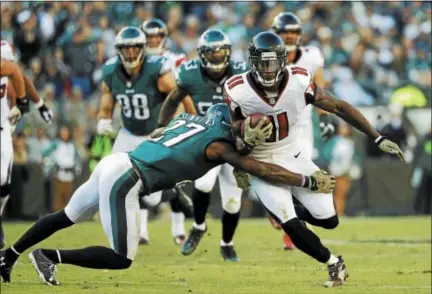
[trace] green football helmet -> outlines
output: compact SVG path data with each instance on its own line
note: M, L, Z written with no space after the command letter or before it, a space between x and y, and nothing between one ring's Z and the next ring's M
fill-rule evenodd
M124 28L117 34L116 39L115 47L118 54L123 64L127 68L134 68L138 66L143 60L145 55L146 39L145 34L138 28L129 26Z
M224 72L228 66L230 61L231 55L231 43L227 35L220 30L216 29L209 29L202 34L199 40L197 48L197 52L201 62L202 67L211 72L218 73Z

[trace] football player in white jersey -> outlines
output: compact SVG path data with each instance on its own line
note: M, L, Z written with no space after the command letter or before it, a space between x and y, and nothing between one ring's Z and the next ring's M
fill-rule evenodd
M302 30L302 24L299 18L294 14L290 12L280 12L274 19L272 24L271 31L279 35L285 43L287 51L287 65L296 65L306 69L310 72L316 85L320 87L324 86L323 68L324 64L324 58L319 48L314 46L302 46L301 38ZM300 121L302 129L298 139L303 148L303 152L308 157L314 159L314 148L313 129L312 114L313 110L312 106L307 106L302 112ZM334 134L334 126L330 123L328 115L323 110L317 109L319 115L320 121L321 136L325 139ZM283 241L285 250L293 250L295 247L288 235L284 233ZM269 220L277 230L282 228L269 216Z
M251 156L258 160L277 164L302 174L311 175L320 170L304 152L296 137L301 131L301 114L305 107L309 104L335 114L360 131L373 138L380 150L396 155L404 162L403 154L398 146L382 136L375 130L360 112L349 104L334 97L328 92L316 86L309 71L299 66L286 66L286 48L282 39L272 32L262 32L255 36L249 45L249 54L248 59L251 70L245 73L233 76L224 84L224 99L230 106L233 124L240 125L249 116L255 113L260 113L269 117L273 128L270 137L259 129L251 130L247 120L243 135L245 147L251 151ZM313 194L304 189L285 185L276 186L263 181L251 175L249 191L257 196L271 215L280 223L283 229L291 238L296 247L318 261L328 265L329 278L325 285L329 287L343 285L348 275L342 256L336 257L321 242L318 236L303 225L300 220L328 229L334 229L339 222L333 203L332 193L323 193ZM293 195L303 205L293 205ZM240 127L236 134L241 136Z
M147 39L147 43L146 54L153 55L161 55L170 59L174 69L179 67L186 58L186 54L178 54L170 51L165 48L168 34L168 30L166 24L161 20L157 18L153 18L143 22L141 28L145 34Z
M24 76L19 67L15 62L12 46L7 41L1 40L0 45L1 52L0 54L2 63L1 68L0 94L1 104L1 111L0 115L1 125L1 159L0 163L1 169L0 208L0 248L4 247L4 236L1 221L1 216L9 197L10 191L11 171L13 160L12 135L14 129L21 116L29 110L28 100L25 96L26 92L39 110L41 115L44 120L50 123L52 118L52 113L44 104L43 100L39 97L31 80ZM8 88L14 91L14 97L8 93ZM13 101L9 107L8 97ZM9 86L9 77L13 84Z

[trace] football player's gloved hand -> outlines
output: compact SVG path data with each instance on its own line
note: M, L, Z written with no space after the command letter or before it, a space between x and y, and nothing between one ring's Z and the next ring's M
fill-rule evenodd
M22 116L22 112L16 105L12 107L9 113L9 120L11 125L14 126L18 123Z
M49 124L51 124L52 123L53 113L45 104L43 100L41 98L39 102L35 104L36 107L39 111L40 115L45 122Z
M264 122L266 121L266 117L262 117L258 123L253 129L250 124L250 117L249 117L245 120L244 125L245 123L244 130L244 142L250 146L254 147L260 144L270 137L272 133L272 124L267 124L267 125L263 127Z
M323 171L324 170L321 170L317 171L309 177L305 177L305 179L303 187L308 188L313 191L315 192L324 193L330 193L335 188L336 180L335 182L335 177L331 175L328 175L327 172Z
M329 139L335 132L335 128L333 124L329 122L325 122L323 121L319 123L320 130L320 134L321 138L325 141Z
M249 175L246 173L242 171L235 168L234 167L233 174L234 176L238 187L243 190L247 190L249 186Z
M405 163L405 159L403 153L397 144L387 139L383 136L379 136L375 141L375 142L382 151L387 153L394 154L404 163Z
M28 113L30 109L29 103L29 99L25 98L17 98L16 101L16 105L21 112L23 114Z
M98 121L97 128L97 133L101 135L109 135L113 133L112 120L110 119L101 119Z
M151 138L154 138L152 139L160 137L165 129L165 127L160 127L156 129L151 133L150 137L151 135Z

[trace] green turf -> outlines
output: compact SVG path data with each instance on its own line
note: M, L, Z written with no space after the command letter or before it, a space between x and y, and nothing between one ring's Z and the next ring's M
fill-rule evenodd
M25 253L15 268L11 284L1 284L1 294L24 293L28 294L45 293L105 293L212 293L216 294L287 293L390 293L431 293L431 219L426 217L394 218L342 218L339 228L331 231L315 229L333 252L344 256L350 275L349 283L343 287L335 289L327 289L322 286L327 278L326 266L318 263L297 250L291 253L281 250L281 233L271 228L266 220L241 219L235 240L240 262L236 263L224 262L219 255L220 221L210 220L208 233L194 254L186 257L180 255L178 248L173 245L168 221L158 220L150 224L150 246L141 247L134 263L130 269L123 271L91 270L60 264L57 276L62 285L55 287L51 287L41 284ZM63 231L53 236L37 247L72 249L92 245L107 245L107 241L99 222L88 222ZM31 223L6 223L5 228L8 241L18 237Z

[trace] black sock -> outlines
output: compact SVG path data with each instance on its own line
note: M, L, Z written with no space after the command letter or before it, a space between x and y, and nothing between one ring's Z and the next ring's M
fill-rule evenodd
M22 253L29 248L34 245L44 240L59 230L66 228L74 224L67 216L63 210L60 211L47 215L38 220L32 227L25 232L13 246L16 251ZM7 261L13 263L18 259L18 255L10 248L5 251Z
M148 209L148 207L143 198L146 196L143 196L139 195L139 206L141 210L144 209Z
M334 229L339 223L338 216L336 215L326 219L318 219L314 218L310 212L301 204L296 204L295 206L294 204L296 214L299 219L305 221L310 224L316 226L317 226L328 229Z
M133 261L125 257L116 253L113 249L101 246L93 246L80 249L72 250L58 250L61 260L59 260L57 250L42 249L43 254L55 263L70 264L87 268L100 269L124 269L128 268Z
M174 189L175 192L172 193L174 193L173 197L171 197L170 201L169 201L172 212L177 213L182 212L181 208L180 199L179 195L178 195L176 190Z
M331 253L321 242L319 238L316 234L304 227L298 218L294 218L282 224L282 227L286 233L290 236L295 246L302 251L320 262L324 263L328 261L330 257Z
M194 219L197 224L203 224L205 221L205 217L210 201L210 193L203 192L198 190L199 189L194 188L193 191L192 197L194 212Z
M222 240L226 243L228 243L232 241L240 216L240 212L232 214L229 213L224 210L223 212L222 219Z
M4 233L2 223L2 217L0 214L0 246L2 246L4 241Z

